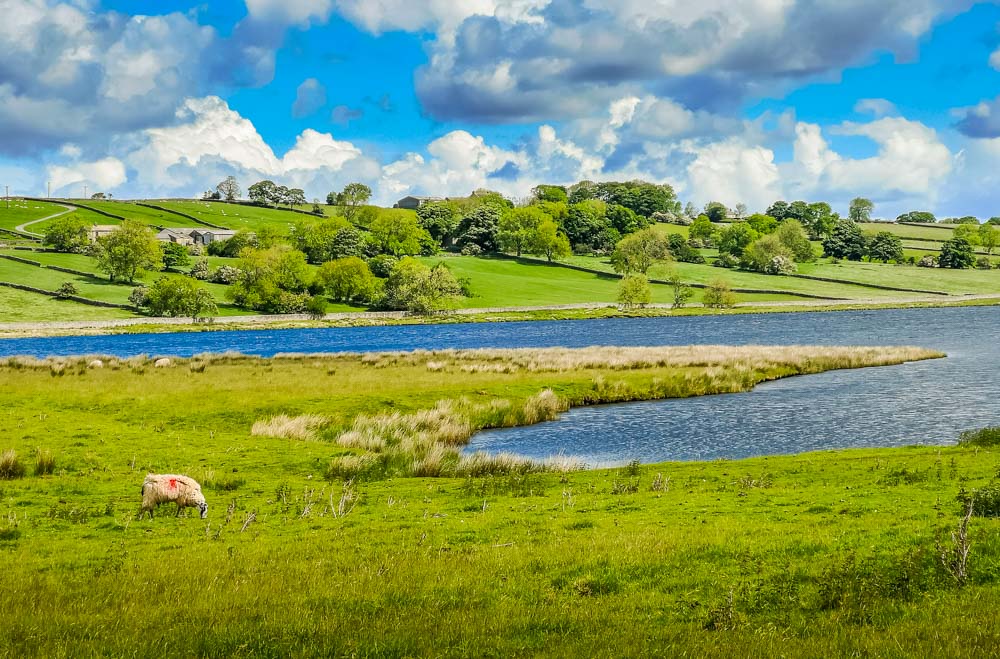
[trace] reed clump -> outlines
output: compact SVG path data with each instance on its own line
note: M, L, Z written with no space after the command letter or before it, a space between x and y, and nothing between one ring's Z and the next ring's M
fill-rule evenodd
M26 473L25 465L18 455L13 449L9 449L0 454L0 480L11 480L23 478Z
M329 423L328 419L322 415L309 414L294 416L280 414L273 417L255 422L252 427L251 434L257 436L304 440L315 440L317 430Z

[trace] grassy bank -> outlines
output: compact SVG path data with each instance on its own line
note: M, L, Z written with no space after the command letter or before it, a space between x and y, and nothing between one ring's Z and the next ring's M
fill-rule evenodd
M5 401L0 450L15 449L26 470L22 478L0 481L0 550L7 566L0 573L0 653L24 657L105 654L388 656L634 655L841 656L848 654L947 656L986 654L1000 639L992 620L1000 546L995 519L972 518L970 556L961 584L940 559L960 516L959 493L991 482L999 457L990 447L836 452L730 462L646 465L590 472L495 471L440 478L386 478L383 472L345 482L331 462L360 451L340 444L362 414L413 417L451 400L482 405L505 399L514 410L547 389L564 404L649 396L672 383L675 395L745 387L763 378L930 356L919 352L817 348L695 349L646 350L457 352L273 359L203 358L154 369L148 360L108 361L99 370L71 360L0 365L0 393ZM154 520L134 521L142 478L147 471L187 473L201 479L210 507L208 520L161 511ZM299 434L253 434L253 426L281 415L323 417Z

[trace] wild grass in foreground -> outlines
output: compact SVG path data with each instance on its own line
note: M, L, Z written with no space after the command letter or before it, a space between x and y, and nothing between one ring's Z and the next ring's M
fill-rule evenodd
M961 488L993 483L1000 455L989 450L915 448L823 453L732 462L638 465L615 470L336 483L256 473L235 490L205 490L213 509L207 522L190 516L133 522L135 503L98 475L99 494L83 494L85 478L47 477L43 488L24 480L2 486L6 513L0 524L0 551L7 560L0 577L1 655L50 657L87 655L436 656L989 656L1000 641L993 614L1000 601L1000 527L995 517L965 516Z
M993 446L833 452L732 462L637 465L603 471L549 471L497 465L493 456L470 458L459 476L397 478L435 462L402 446L431 436L451 451L476 423L541 419L569 405L663 394L691 395L801 373L938 356L918 349L747 348L502 351L257 358L207 355L155 369L150 359L79 358L55 360L11 359L0 362L0 450L13 450L24 469L20 478L0 481L0 656L156 655L369 656L621 656L625 655L832 656L850 655L970 656L988 654L1000 641L992 613L1000 601L1000 528L988 505L966 518L969 497L987 504L1000 462ZM207 521L193 516L136 521L140 483L148 472L189 474L201 482L210 507ZM338 443L363 416L386 425L387 447L364 450ZM293 432L303 417L324 419L307 442ZM253 425L287 416L258 436ZM53 455L52 470L27 469ZM389 469L371 468L390 452Z

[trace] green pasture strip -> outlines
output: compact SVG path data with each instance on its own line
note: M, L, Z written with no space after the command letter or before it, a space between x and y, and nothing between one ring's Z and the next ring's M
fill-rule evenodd
M138 221L154 227L199 227L196 223L175 214L128 202L99 201L84 202L87 206L129 219Z
M0 228L11 230L24 223L65 212L67 209L56 203L43 202L23 199L11 198L9 208L4 200L0 197ZM28 230L33 230L36 225L32 225Z
M671 269L677 272L685 282L707 285L716 280L724 280L733 288L740 288L777 291L791 295L801 294L840 299L886 299L903 296L903 293L869 288L850 283L836 283L815 281L792 277L766 275L738 270L732 270L713 266L709 264L695 264L675 262L664 266L654 266L649 274L652 279L666 277ZM614 272L608 257L583 257L575 256L564 259L566 263L608 272Z
M666 223L655 223L651 226L656 231L666 235L673 234L677 234L681 235L687 240L690 236L690 227L685 225L681 225ZM717 227L721 230L721 225L712 225Z
M292 226L299 221L309 220L309 216L291 211L247 205L197 201L155 200L149 202L162 207L177 210L202 219L205 221L235 230L246 230L255 231L265 227L276 229L283 235L287 235Z
M184 361L163 370L139 359L87 370L85 362L54 368L1 368L0 394L5 402L0 451L13 448L26 466L26 477L0 482L0 551L6 560L0 575L1 651L12 656L154 655L168 648L176 655L367 656L989 656L1000 642L993 612L1000 603L1000 521L976 516L969 522L970 551L964 585L960 587L940 560L962 515L958 494L994 484L1000 456L994 448L922 447L834 451L729 461L665 463L566 473L492 474L463 478L340 481L324 477L330 458L344 452L323 432L314 441L250 435L253 422L280 413L325 415L337 429L360 411L427 409L444 397L526 396L546 385L562 392L593 386L593 377L631 382L665 375L663 368L638 372L595 369L572 373L451 373L350 358L209 362L199 371ZM152 520L134 520L146 472L188 474L200 480L210 509L207 520L163 506ZM33 475L39 451L52 453L52 475Z
M863 223L859 226L868 233L889 232L902 238L931 240L932 241L943 241L949 239L954 230L954 225L929 225L923 226L919 225L888 223Z
M823 262L812 264L800 264L800 271L806 274L862 283L932 291L940 291L951 294L989 294L1000 293L1000 271L968 269L956 270L944 268L920 268L912 266L863 262L850 262L830 263Z
M136 314L127 310L93 306L69 300L63 300L37 293L4 287L0 287L0 322L7 323L27 322L25 323L100 320L107 320L136 317Z
M440 255L420 259L430 266L444 262L456 276L469 279L472 296L461 301L461 308L484 308L573 304L593 302L616 303L620 280L615 277L577 271L554 264L491 258ZM668 285L652 284L653 303L672 303L674 291ZM774 301L800 299L779 294L738 294L739 301ZM692 302L700 302L702 292L696 289Z

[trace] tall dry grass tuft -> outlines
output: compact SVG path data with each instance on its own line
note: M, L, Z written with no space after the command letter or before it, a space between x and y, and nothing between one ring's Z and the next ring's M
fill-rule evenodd
M545 389L527 400L524 405L522 421L526 426L544 421L555 420L561 412L569 410L569 404L559 399L557 395L550 389Z
M261 420L254 423L251 430L251 435L304 440L314 440L316 436L316 431L328 423L328 419L320 415L309 414L293 417L281 414L265 420Z
M34 473L36 476L51 475L55 469L55 458L51 452L51 451L39 449L37 452Z
M26 468L14 450L10 449L3 452L0 456L0 480L11 480L23 478L26 472Z

